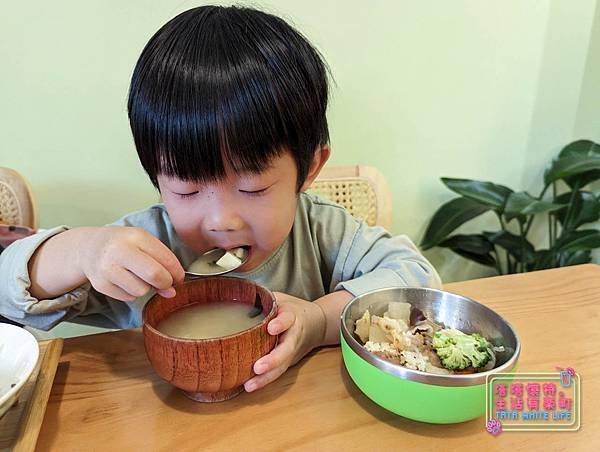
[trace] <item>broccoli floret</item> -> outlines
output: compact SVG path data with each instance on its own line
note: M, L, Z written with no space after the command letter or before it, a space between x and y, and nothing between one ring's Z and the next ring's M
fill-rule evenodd
M461 370L471 366L474 368L480 368L485 366L492 357L492 353L491 344L484 338L480 335L476 333L469 335L455 329L444 329L435 333L433 338L432 345L441 360L443 366L448 369L453 370Z

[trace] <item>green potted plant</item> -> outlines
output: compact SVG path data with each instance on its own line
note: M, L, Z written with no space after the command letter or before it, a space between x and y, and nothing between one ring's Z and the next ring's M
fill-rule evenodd
M593 249L600 246L600 232L589 224L600 220L600 198L589 189L589 185L600 178L600 145L588 140L580 140L567 145L549 165L544 174L543 188L538 196L533 196L524 191L515 191L505 186L489 182L464 179L442 178L442 182L451 190L460 195L441 206L435 213L429 223L421 243L422 250L426 250L436 246L448 248L465 258L496 269L499 275L586 263L591 262ZM475 234L452 234L458 227L488 211L494 212L498 220L499 229ZM547 247L536 249L529 238L532 226L536 218L544 219L547 223Z

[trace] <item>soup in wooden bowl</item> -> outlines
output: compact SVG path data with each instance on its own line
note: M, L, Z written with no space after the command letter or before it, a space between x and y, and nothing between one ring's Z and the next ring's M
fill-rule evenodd
M247 279L223 277L215 277L192 280L178 286L176 298L168 299L155 294L143 309L143 332L146 351L151 364L159 376L184 391L191 398L198 401L211 402L226 400L238 395L243 389L243 383L255 375L252 370L254 362L271 351L276 344L278 338L267 333L267 324L276 315L277 309L274 295L269 290ZM256 317L252 312L258 298L262 307L262 313Z

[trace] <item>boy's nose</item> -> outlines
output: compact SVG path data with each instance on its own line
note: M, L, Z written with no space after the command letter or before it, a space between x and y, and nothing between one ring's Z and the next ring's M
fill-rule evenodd
M223 205L217 206L214 205L209 207L205 217L205 227L212 232L219 232L236 231L242 229L243 225L243 222L241 218L235 211L235 210Z

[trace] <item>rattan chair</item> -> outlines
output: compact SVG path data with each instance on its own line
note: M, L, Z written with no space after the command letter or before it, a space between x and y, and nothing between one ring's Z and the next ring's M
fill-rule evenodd
M383 175L374 167L356 165L352 166L339 166L325 167L317 178L309 188L309 192L326 198L346 208L354 217L365 220L369 226L378 225L390 230L392 224L391 193L388 185Z
M31 188L27 180L16 171L12 169L0 167L0 224L4 224L21 226L25 226L33 229L37 228L37 212L35 202Z

